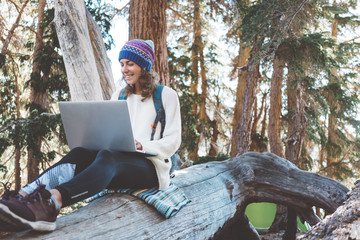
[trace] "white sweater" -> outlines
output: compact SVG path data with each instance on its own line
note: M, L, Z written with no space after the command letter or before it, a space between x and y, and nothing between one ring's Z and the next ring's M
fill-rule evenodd
M142 102L141 99L142 99L141 95L133 94L127 97L127 101L129 109L131 122L133 130L134 138L142 144L144 151L156 153L158 155L153 157L148 157L155 166L159 183L159 189L162 190L169 186L170 180L169 171L171 167L171 160L165 161L165 159L169 159L171 155L173 155L179 147L181 143L181 127L180 106L177 94L173 89L165 86L162 92L162 100L165 111L166 125L163 134L163 138L160 139L161 122L159 122L154 136L154 140L150 141L152 126L156 116L156 111L154 105L153 98L151 97ZM117 100L121 90L119 87L112 95L111 100Z

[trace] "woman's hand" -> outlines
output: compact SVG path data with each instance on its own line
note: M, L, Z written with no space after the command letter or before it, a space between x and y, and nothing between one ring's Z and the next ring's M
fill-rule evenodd
M137 150L143 150L143 148L141 144L141 143L136 140L135 141L135 145Z

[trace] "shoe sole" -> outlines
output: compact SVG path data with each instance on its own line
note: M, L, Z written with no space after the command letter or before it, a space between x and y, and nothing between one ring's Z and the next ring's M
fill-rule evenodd
M21 228L28 229L32 229L38 231L52 231L56 229L56 222L36 221L37 222L29 221L13 213L6 205L0 204L0 218L4 221L11 224L15 224Z
M4 217L5 216L0 215L0 232L17 232L29 229L29 227L23 225L19 225L13 222L11 222L11 220Z

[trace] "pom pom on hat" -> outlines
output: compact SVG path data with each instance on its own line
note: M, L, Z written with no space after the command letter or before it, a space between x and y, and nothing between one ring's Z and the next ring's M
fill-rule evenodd
M125 43L119 54L119 61L122 59L128 59L132 61L141 67L147 70L147 71L151 71L152 66L154 62L155 55L154 54L154 46L153 41L149 40L134 39Z

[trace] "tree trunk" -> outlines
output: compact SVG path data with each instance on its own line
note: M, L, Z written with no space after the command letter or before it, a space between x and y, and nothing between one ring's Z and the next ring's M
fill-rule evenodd
M288 135L286 141L287 146L286 151L286 158L293 163L298 166L299 162L302 145L306 134L306 122L304 101L302 97L302 91L303 93L302 84L302 76L298 76L291 67L289 67L288 82L287 94L288 98L288 112L289 110L288 119Z
M280 129L281 106L282 106L281 102L282 96L282 85L284 65L285 64L283 60L276 56L273 62L273 72L271 80L270 95L269 123L268 134L270 147L270 151L275 154L281 157L284 157L283 144L281 140Z
M287 91L288 99L288 109L289 113L288 118L288 135L286 141L287 146L286 151L286 158L297 166L299 166L300 155L306 133L306 122L304 101L302 97L303 88L302 87L302 77L295 73L295 71L290 63L288 70L288 87ZM295 224L290 231L286 231L283 239L291 239L295 238L296 232L296 214L294 209L288 207L287 222L287 227Z
M97 67L93 50L89 34L84 1L72 0L57 0L55 3L55 15L54 20L58 38L62 50L71 96L72 101L104 100L104 98L101 87L99 73ZM106 55L101 56L106 59Z
M103 56L107 56L105 47L100 29L96 22L91 15L91 14L86 8L86 15L89 33L91 43L94 54L96 64L100 79L100 83L102 91L103 98L106 100L110 99L112 93L115 89L114 81L110 64L108 58Z
M267 97L267 93L265 91L262 96L261 105L259 110L258 111L257 104L257 99L255 96L254 108L253 121L251 129L251 138L252 140L250 146L250 151L261 152L265 152L266 150L266 145L265 143L258 132L258 125L262 115L263 115L263 112L265 117L266 113L266 104L265 102Z
M238 156L248 151L250 146L251 128L253 108L255 98L255 94L257 87L258 79L260 78L259 67L259 63L255 63L255 59L250 59L248 66L248 74L247 78L243 104L242 108L242 112L236 135L237 137L237 154ZM253 52L257 52L256 48L253 48Z
M199 42L199 49L200 65L201 69L200 73L201 77L201 95L200 100L199 119L200 121L204 121L206 124L210 120L206 112L206 100L208 96L208 92L207 89L208 87L206 73L205 65L204 52L204 45L203 40L201 34L202 30L200 31Z
M247 74L248 76L248 72L246 69L244 70L239 71L238 78L238 82L236 94L236 99L235 103L234 110L232 125L232 135L231 150L231 154L230 152L231 157L235 157L236 156L237 148L237 139L236 133L239 126L240 119L244 97L246 84ZM251 48L246 47L241 44L240 44L238 60L238 66L241 67L245 65L248 61L248 59L250 55Z
M266 122L268 114L269 107L265 102L265 106L263 118L261 125L261 130L260 135L264 138L266 133L267 127L267 120Z
M20 162L21 158L21 154L19 149L15 149L15 162L14 167L15 177L15 190L17 190L21 189L21 167Z
M338 121L337 117L340 107L336 99L336 91L334 87L329 87L326 95L326 99L330 109L328 117L328 143L326 148L327 156L326 160L327 164L327 172L328 176L337 179L337 173L336 175L337 169L336 164L339 160L341 149L340 144L341 140L337 135ZM331 36L336 40L338 36L338 23L335 17L332 20L331 32ZM337 84L333 77L338 77L338 72L334 67L331 71L333 76L328 76L329 82L329 86ZM336 1L334 1L333 4L334 7L338 7Z
M167 25L166 18L166 14L167 0L149 0L145 1L141 0L130 0L129 19L129 39L149 39L153 41L155 49L155 62L153 68L153 70L159 74L160 78L160 83L169 86L170 84L170 80L168 62L168 56L166 39Z
M346 198L347 188L334 180L313 173L300 170L293 164L271 153L257 153L249 152L239 157L221 162L212 162L196 165L186 169L175 172L176 176L173 180L174 184L182 189L192 201L175 216L166 220L156 212L153 208L148 206L142 201L126 195L115 194L101 198L73 213L60 218L57 225L57 230L51 233L21 232L3 239L19 238L17 239L90 239L94 238L113 239L197 239L229 239L224 237L235 227L241 235L236 238L241 240L245 230L248 235L247 239L260 239L259 235L252 230L248 221L244 214L246 206L252 202L265 201L285 204L291 206L308 221L315 225L317 220L313 218L312 206L318 206L330 212L334 211ZM242 225L231 225L239 219Z
M30 107L30 111L37 110L41 113L42 112L47 112L49 109L49 98L47 89L38 86L46 84L48 80L49 73L41 72L40 65L38 58L42 55L42 49L44 45L42 38L44 33L44 28L41 24L44 18L44 12L46 4L46 0L39 0L38 5L38 16L37 29L35 35L35 43L33 57L33 64L30 82L31 80ZM32 142L28 145L28 163L27 161L28 182L31 182L37 178L39 174L39 165L41 161L40 152L42 141L41 136L34 136L36 137L28 139Z
M216 107L214 111L213 119L210 124L213 131L212 132L211 140L210 145L209 156L217 156L219 152L218 149L217 142L219 134L218 123L220 119L220 117L218 111L220 104L219 96L217 94L216 96Z
M198 121L199 125L198 127L198 131L200 135L205 137L207 135L208 127L212 126L210 120L210 119L206 111L206 103L208 95L208 89L207 91L208 86L207 81L205 65L204 52L204 45L202 37L202 28L200 23L200 33L198 37L197 35L198 41L198 50L199 60L201 71L200 69L201 83L201 90L200 101L199 116ZM199 141L197 145L199 145ZM217 137L217 135L214 136Z
M21 157L21 149L20 144L19 142L15 142L15 161L14 165L15 185L15 189L18 190L21 188L21 163L20 165ZM16 99L16 116L19 120L21 117L21 111L20 113L21 108L20 101L20 97L19 80L16 74L14 74L15 76ZM17 133L19 131L18 129Z
M198 93L199 71L199 63L200 61L199 50L201 43L201 23L200 0L194 0L194 8L193 31L194 36L192 48L191 65L191 92L194 97L197 97ZM195 161L198 159L198 154L200 138L200 134L195 141L195 145L193 151L188 154L188 159ZM198 106L197 102L192 104L192 109L194 115L199 116L198 110ZM199 124L196 128L199 129Z

